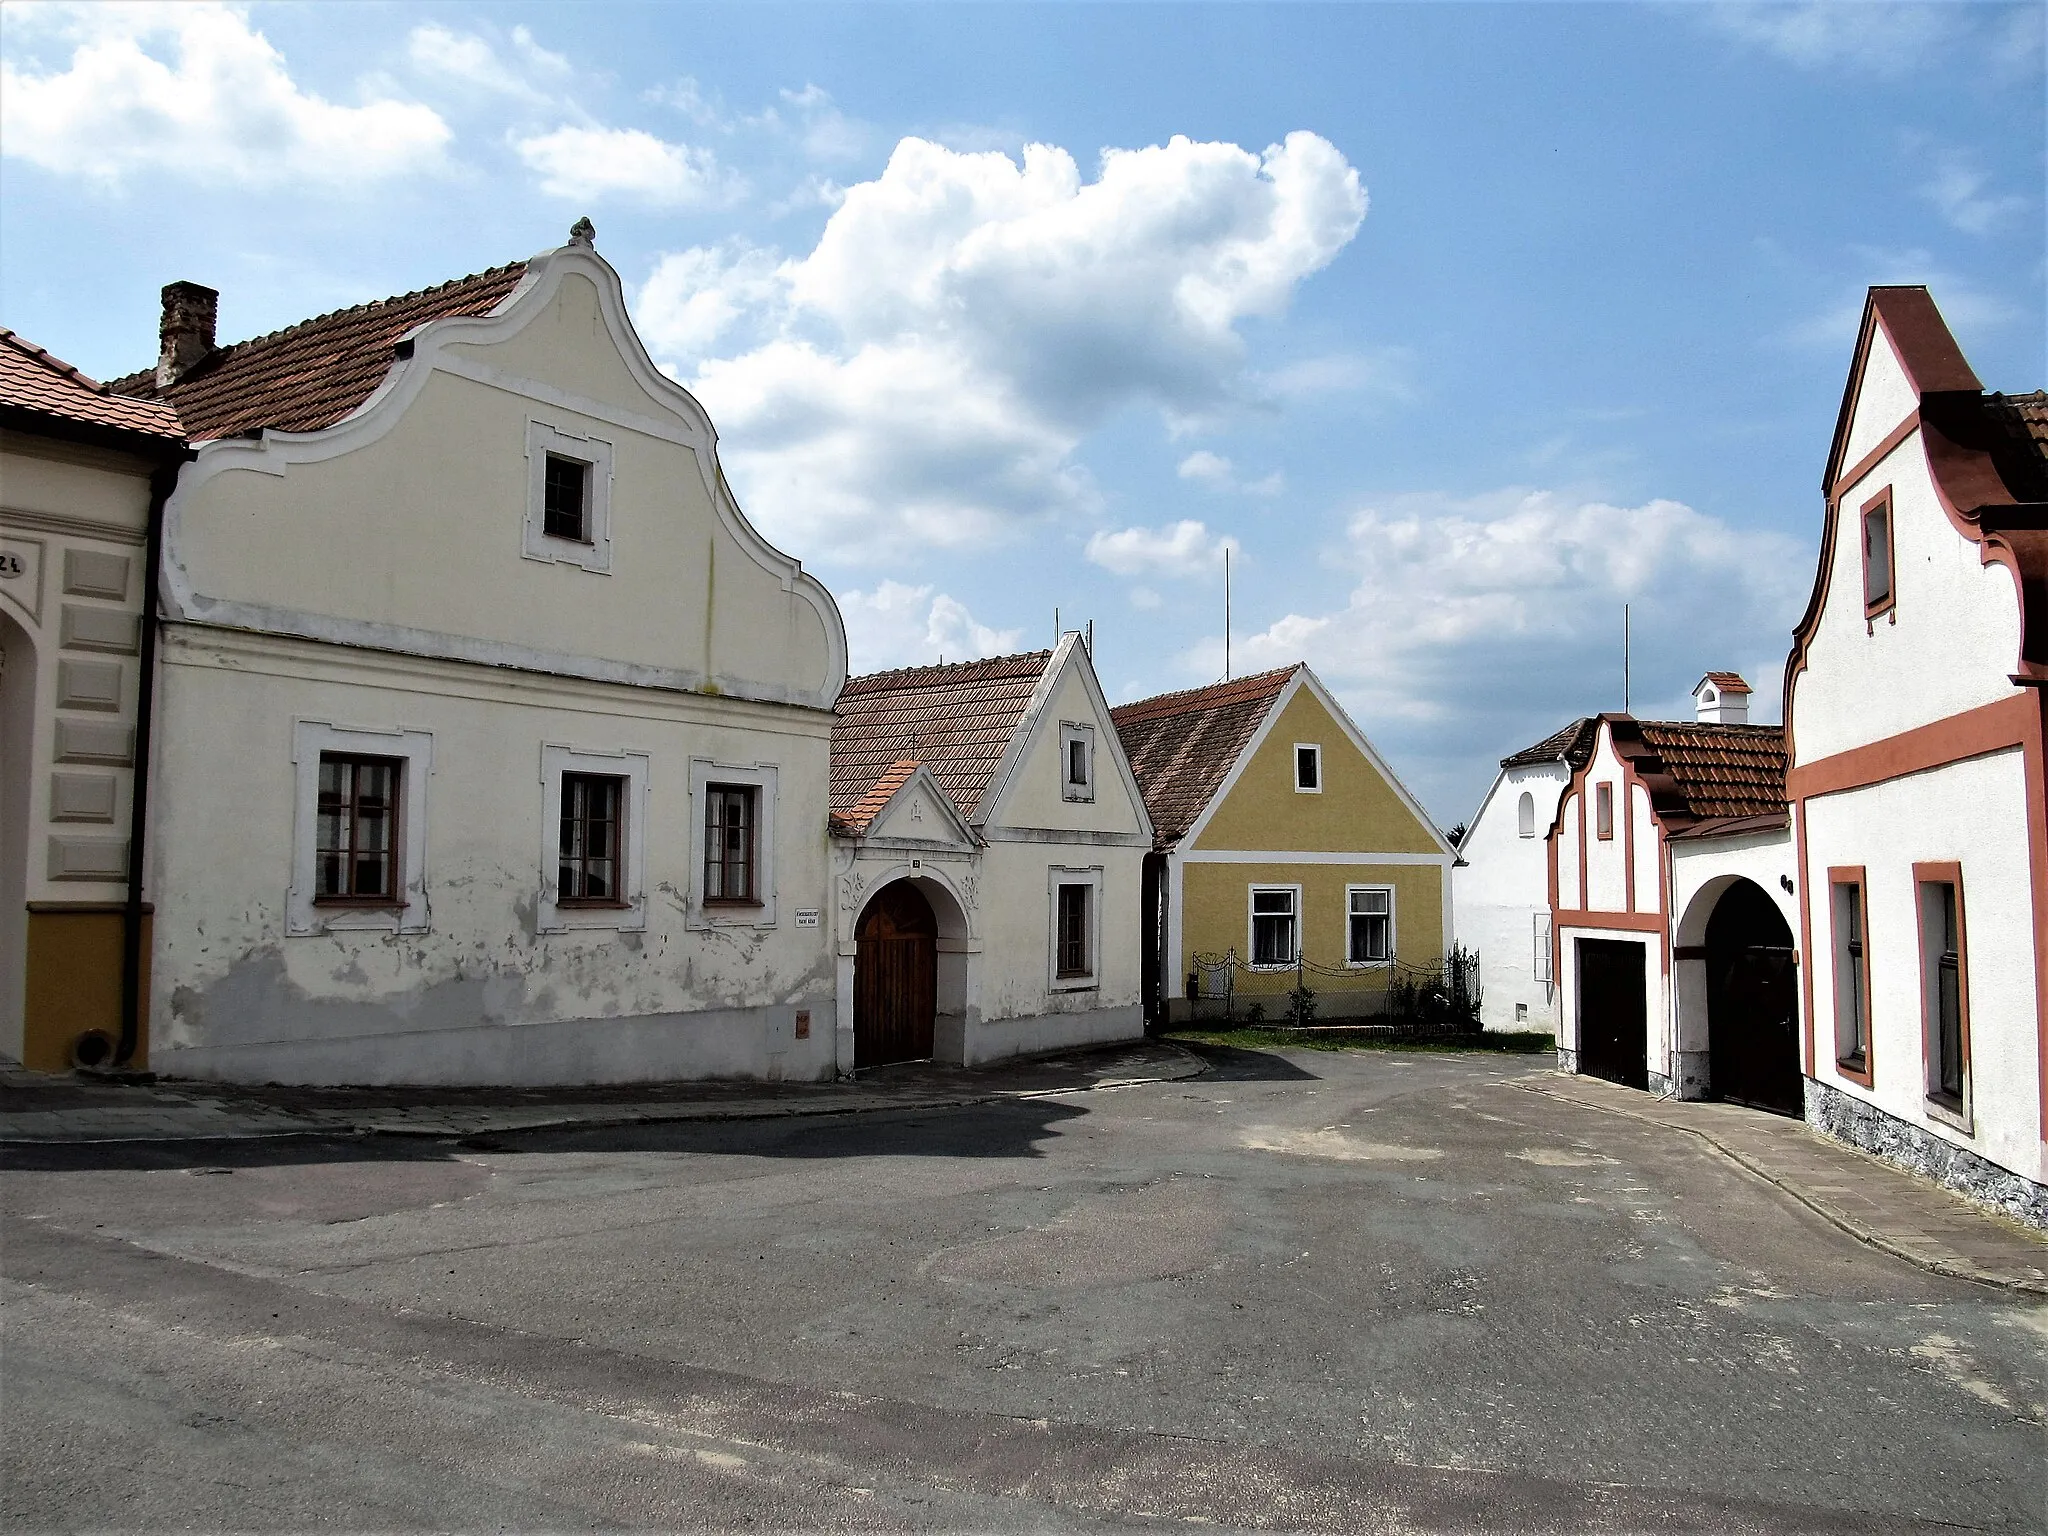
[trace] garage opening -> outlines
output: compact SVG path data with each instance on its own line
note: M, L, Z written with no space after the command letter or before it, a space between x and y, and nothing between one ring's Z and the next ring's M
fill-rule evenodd
M1774 901L1755 883L1738 879L1720 896L1707 925L1704 948L1707 973L1710 1090L1714 1096L1793 1116L1803 1114L1803 1090L1798 1023L1797 981L1793 935Z
M1645 973L1646 946L1639 942L1579 938L1575 942L1577 985L1577 1021L1580 1072L1640 1089L1647 1089L1647 1009Z

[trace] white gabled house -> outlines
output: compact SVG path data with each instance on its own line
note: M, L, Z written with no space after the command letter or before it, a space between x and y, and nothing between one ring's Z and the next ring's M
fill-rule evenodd
M149 897L155 902L149 1050L157 1070L189 1077L322 1083L568 1083L721 1075L815 1078L835 1073L832 875L825 821L833 708L845 675L844 629L829 593L747 524L720 474L714 427L697 401L653 366L629 322L619 281L581 221L564 247L430 290L334 313L247 343L215 345L212 291L183 283L166 290L160 366L114 386L170 403L197 446L166 507Z
M1807 1116L1819 1129L1942 1180L2037 1224L2048 1224L2048 618L2048 394L1986 394L1924 287L1870 289L1823 483L1827 503L1815 586L1786 670L1788 788L1797 852L1806 1027Z

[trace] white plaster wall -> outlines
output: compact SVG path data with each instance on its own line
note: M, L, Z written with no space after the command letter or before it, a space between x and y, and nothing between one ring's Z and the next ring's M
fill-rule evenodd
M1583 780L1587 888L1585 905L1589 910L1626 911L1626 872L1629 853L1624 816L1626 789L1623 767L1613 750L1607 726L1600 726L1596 747ZM1598 785L1610 784L1613 800L1613 838L1603 841L1598 835Z
M2017 748L1898 780L1807 801L1803 877L1811 914L1812 1023L1818 1080L2037 1182L2048 1182L2041 1140L2038 1038L2023 758ZM1927 1109L1914 862L1961 863L1969 977L1972 1133L1961 1131ZM1865 867L1871 1006L1873 1088L1866 1090L1835 1068L1833 952L1827 869L1857 865Z
M1842 496L1824 607L1792 689L1795 767L2013 695L2010 677L2020 649L2020 617L2016 586L2007 568L1982 564L1980 547L1958 532L1942 510L1928 470L1921 435L1915 431ZM1893 494L1895 604L1889 613L1865 620L1861 555L1861 506L1889 484Z
M1654 817L1647 792L1638 784L1632 784L1629 789L1632 823L1629 829L1631 840L1630 856L1634 863L1634 910L1646 912L1661 911L1661 868L1663 856L1663 841L1660 827Z
M796 911L830 905L825 819L830 717L826 714L175 626L165 634L152 1009L153 1066L175 1076L314 1082L572 1083L700 1076L823 1077L834 1070L833 927L795 928ZM285 915L294 837L292 733L298 719L433 733L425 876L430 918L426 933L342 932L287 937ZM535 931L550 829L543 826L542 745L648 755L644 933ZM687 910L702 810L690 797L692 757L777 766L776 926L704 929ZM810 1038L795 1039L797 1009L811 1012Z
M1480 954L1483 1023L1490 1029L1556 1029L1556 987L1536 979L1535 915L1550 911L1546 838L1569 774L1563 763L1551 763L1502 770L1472 821L1459 851L1461 863L1451 871L1456 941ZM1518 804L1523 793L1533 796L1534 834L1526 838L1519 835ZM1527 1012L1518 1019L1517 1005Z
M1919 407L1919 397L1880 325L1876 327L1866 361L1841 467L1846 470L1859 462Z
M1578 857L1583 796L1572 794L1564 802L1555 844L1559 907L1566 910L1579 909L1584 905L1580 886Z

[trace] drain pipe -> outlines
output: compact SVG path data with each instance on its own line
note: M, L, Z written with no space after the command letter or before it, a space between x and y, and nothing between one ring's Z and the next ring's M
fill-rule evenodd
M152 758L152 736L158 632L159 583L162 564L165 509L183 463L195 456L190 449L181 448L152 474L145 543L144 596L141 615L137 708L132 759L132 785L128 856L128 886L124 910L120 1032L112 1063L116 1069L128 1067L137 1052L143 1006L142 987L145 843Z

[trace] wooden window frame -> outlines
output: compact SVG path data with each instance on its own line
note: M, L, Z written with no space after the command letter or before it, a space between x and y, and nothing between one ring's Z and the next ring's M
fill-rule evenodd
M761 908L760 825L761 786L712 780L705 787L703 885L703 904L709 908ZM729 802L728 797L737 797L745 808L745 892L739 895L724 893L732 861L722 856L725 823L712 819L720 806ZM711 895L714 868L720 872L721 895ZM714 833L718 834L719 847L714 848Z
M405 874L403 865L407 759L386 754L324 749L319 752L316 773L323 772L330 762L345 763L356 769L373 765L387 770L392 777L386 839L386 890L379 895L353 892L320 892L318 882L324 850L319 842L320 792L316 783L314 848L314 907L324 908L402 910L408 905L404 896ZM352 840L360 818L354 808L358 797L351 794L348 818L350 846L345 859L352 872L358 858Z
M1614 839L1614 793L1615 785L1610 781L1600 781L1595 784L1595 827L1596 841L1610 841Z
M1051 993L1087 992L1101 988L1104 953L1103 918L1105 907L1105 869L1100 865L1076 867L1049 865L1047 869L1047 961L1046 986ZM1071 886L1083 887L1087 892L1083 911L1086 970L1076 971L1063 965L1062 889Z
M1054 975L1057 980L1070 982L1094 976L1093 931L1094 885L1092 881L1057 880L1055 884L1055 942ZM1070 936L1068 902L1070 893L1079 893L1079 937ZM1078 956L1070 955L1070 947L1078 943Z
M628 774L580 769L566 769L561 776L561 807L558 817L557 848L571 821L570 804L572 789L578 781L610 783L615 804L609 859L613 869L611 897L567 896L560 870L569 866L569 855L558 853L556 907L571 910L624 910L633 904L623 895L629 884L627 863L630 844L627 825L633 784ZM586 866L592 861L587 852L577 862ZM579 883L588 884L587 867ZM583 817L583 825L589 825L589 817Z
M595 465L588 459L550 450L545 452L543 475L542 529L545 537L586 545L593 544L591 524L591 494ZM560 531L552 524L555 516L554 493L556 482L555 469L557 465L574 467L577 472L577 503L573 534Z
M1303 887L1299 884L1265 882L1249 885L1247 889L1247 933L1246 962L1248 970L1275 973L1293 969L1303 952L1304 926ZM1289 916L1292 926L1292 952L1284 962L1257 962L1257 926L1260 916L1274 917L1280 914L1260 914L1257 910L1257 896L1287 893L1291 901Z
M1867 632L1873 628L1875 617L1890 615L1894 624L1897 599L1898 571L1895 555L1895 515L1892 488L1888 485L1860 507L1858 517L1858 542ZM1871 590L1870 518L1879 511L1883 516L1884 538L1883 560L1886 577L1886 592L1873 598Z
M1971 1066L1968 943L1962 867L1959 861L1916 862L1912 867L1920 973L1924 1090L1928 1108L1940 1118L1968 1132L1971 1128ZM1934 980L1928 973L1929 955L1924 891L1942 886L1951 887L1955 901L1960 1091L1952 1102L1939 1086L1939 1020L1936 1012Z
M1398 899L1396 887L1387 882L1346 884L1344 901L1344 928L1345 962L1347 968L1361 970L1389 968L1395 964L1398 943L1397 932L1397 909ZM1360 914L1353 911L1353 897L1368 892L1384 894L1387 898L1386 921L1386 954L1380 959L1361 959L1354 957L1352 941L1354 917L1382 914Z
M1833 1058L1839 1074L1869 1089L1874 1084L1874 1008L1870 985L1871 905L1865 866L1830 866L1827 871L1830 970L1832 991ZM1856 964L1863 1052L1860 1059L1843 1055L1841 1022L1844 942L1838 931L1839 911L1837 888L1851 886L1857 891L1861 927L1860 951L1854 958Z
M1325 783L1322 747L1320 743L1295 742L1293 746L1292 769L1295 793L1304 794L1322 794ZM1313 764L1314 783L1306 785L1302 782L1302 766L1304 753L1308 755Z

